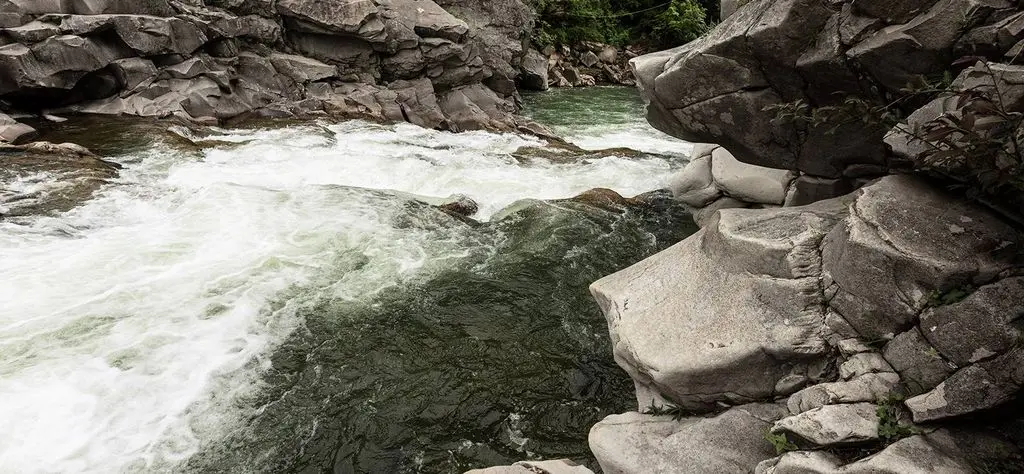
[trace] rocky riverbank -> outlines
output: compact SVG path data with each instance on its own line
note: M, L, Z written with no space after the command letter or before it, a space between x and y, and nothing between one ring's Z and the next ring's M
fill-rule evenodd
M517 79L523 71L524 43L532 28L532 11L518 0L491 2L418 0L410 2L347 0L318 1L204 0L149 0L142 2L110 0L42 1L9 0L0 4L0 68L3 121L0 136L11 143L31 139L32 129L9 117L76 113L157 117L175 116L201 123L220 123L256 117L308 117L365 118L383 121L406 121L422 126L456 131L478 129L515 130L526 122L516 115Z

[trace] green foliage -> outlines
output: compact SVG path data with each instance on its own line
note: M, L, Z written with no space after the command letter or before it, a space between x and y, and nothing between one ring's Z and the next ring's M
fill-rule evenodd
M854 96L847 97L837 104L815 107L801 100L766 107L765 111L775 113L775 124L789 124L801 132L813 127L833 135L845 126L857 123L869 126L882 126L896 129L908 138L911 145L923 148L917 158L917 166L961 182L971 193L994 196L1006 193L1020 193L1024 191L1024 113L1007 109L998 86L1000 80L987 64L975 66L975 73L984 77L976 86L966 87L955 84L949 70L933 78L921 77L903 89L895 100L885 102ZM903 122L910 112L937 97L944 97L954 107L935 119L910 126Z
M533 41L540 47L551 45L574 45L584 41L602 42L619 46L642 42L648 43L657 48L674 47L693 40L708 30L710 21L717 16L718 2L713 0L536 0L532 3L538 14L538 21Z
M676 422L685 418L695 416L694 412L685 409L679 406L672 404L657 405L653 399L651 405L642 413L655 416L672 416Z
M927 307L937 307L949 305L957 303L965 299L972 294L976 289L972 286L969 285L961 287L955 288L945 292L937 291L930 292L925 303Z
M777 455L781 455L787 452L798 450L800 448L788 439L787 435L783 433L776 434L766 431L762 437L772 445L775 450Z
M673 0L667 9L657 16L657 21L652 29L652 34L664 43L680 45L690 42L707 32L710 28L707 19L707 14L703 7L694 0Z
M892 443L906 437L918 434L920 432L916 427L901 424L900 421L904 414L903 401L903 397L899 396L892 396L879 401L876 413L879 419L878 432L879 437L887 444Z

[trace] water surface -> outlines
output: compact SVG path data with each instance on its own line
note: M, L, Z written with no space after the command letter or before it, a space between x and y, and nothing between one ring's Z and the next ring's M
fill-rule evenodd
M585 147L629 146L661 154L563 163L520 163L511 155L518 147L539 145L536 139L510 134L434 132L407 125L380 125L356 121L217 131L193 148L156 128L69 125L62 133L103 139L107 147L92 145L126 168L88 202L67 212L0 220L0 439L0 472L453 472L534 457L570 457L587 463L586 434L593 422L630 406L632 384L612 361L605 322L586 291L588 283L683 239L695 228L678 206L603 208L559 200L599 186L630 196L660 187L679 166L687 145L636 124L636 100L619 90L593 89L577 93L595 107L570 119L549 109L575 110L570 92L528 99L528 112ZM464 222L427 205L459 192L480 202L479 223Z

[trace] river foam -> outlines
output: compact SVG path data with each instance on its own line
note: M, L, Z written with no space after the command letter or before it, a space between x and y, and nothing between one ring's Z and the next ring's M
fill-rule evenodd
M538 144L532 138L478 132L450 134L404 125L390 126L350 122L340 124L251 131L227 131L207 138L221 144L195 154L160 146L116 158L126 165L119 179L80 207L61 215L0 222L0 427L0 472L131 472L172 470L201 447L240 424L237 401L258 389L258 374L269 366L268 353L302 323L295 311L316 293L329 292L333 298L364 299L413 275L439 269L483 243L473 240L470 229L398 224L418 212L406 204L408 195L439 199L459 192L479 201L483 220L520 198L565 198L594 187L608 187L628 196L659 187L677 164L662 158L606 158L577 164L519 163L509 154L520 146Z

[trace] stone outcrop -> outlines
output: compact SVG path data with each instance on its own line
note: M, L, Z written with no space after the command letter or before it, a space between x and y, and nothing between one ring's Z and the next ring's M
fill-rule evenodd
M771 422L771 432L804 448L879 442L880 438L920 433L909 425L968 415L999 406L1017 396L1024 379L1017 321L1024 313L1019 252L1024 236L994 212L907 175L880 179L850 195L801 206L763 209L728 209L717 212L696 235L650 258L592 284L591 291L607 317L615 359L635 381L638 409L670 405L686 411L719 411L720 407L763 402L785 402L785 413ZM709 463L738 458L736 453L709 452L707 443L679 428L686 425L630 413L595 426L590 445L608 472L686 472L696 456ZM868 459L848 465L829 455L800 452L762 463L757 472L919 472L920 466L973 466L970 450L955 445L934 461L919 458L934 446L929 435L909 437ZM694 198L716 183L713 167L702 163L700 172L687 171ZM762 435L733 430L728 446L764 441ZM747 446L743 454L764 453ZM626 433L607 438L612 429Z
M773 447L761 437L772 423L783 416L785 411L777 405L765 404L753 404L733 408L713 418L691 418L675 419L670 416L655 416L633 413L611 416L594 426L589 435L590 446L605 474L697 472L712 474L725 474L750 471L763 460L774 455Z
M865 110L822 124L785 114L779 105L805 106L804 112L820 107L842 106L848 98L883 104L900 95L908 83L918 83L920 77L948 70L952 61L961 55L982 53L1000 59L1024 37L1024 29L1019 27L1023 14L1013 2L1002 0L925 0L909 2L786 0L753 0L723 4L723 22L706 36L672 50L642 56L631 61L641 89L650 104L647 115L653 126L682 139L722 144L741 161L762 166L797 171L820 178L857 177L870 170L876 175L894 165L881 138L890 130L879 121L864 120Z
M3 44L0 48L0 96L6 112L44 113L50 111L154 117L178 116L206 124L254 117L331 116L409 122L428 127L459 131L475 129L515 130L525 122L515 116L517 96L515 79L520 76L525 55L522 45L533 25L529 9L518 0L483 2L450 0L439 4L432 1L351 0L262 2L233 0L147 1L8 2L0 8ZM22 140L32 132L5 121L2 137L8 141Z

